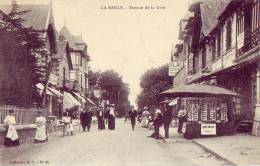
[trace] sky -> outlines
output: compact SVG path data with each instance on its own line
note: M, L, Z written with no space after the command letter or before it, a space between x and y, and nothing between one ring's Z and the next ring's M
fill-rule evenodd
M65 23L73 35L82 35L88 46L88 49L91 60L90 65L92 70L99 70L104 71L109 69L113 69L121 75L124 82L129 84L130 88L130 94L129 99L131 103L135 105L136 98L141 89L139 85L142 74L150 68L155 68L170 62L171 49L178 41L179 21L184 16L187 11L190 0L52 0L55 24L55 28L59 31ZM48 4L51 0L17 0L17 4ZM116 5L123 6L124 9L102 9L102 8ZM131 7L154 7L154 9L128 9ZM10 3L12 0L1 0L1 3ZM158 5L162 9L156 9Z

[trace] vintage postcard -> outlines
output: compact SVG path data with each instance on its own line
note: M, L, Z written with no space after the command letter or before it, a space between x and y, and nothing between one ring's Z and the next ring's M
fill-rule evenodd
M260 0L0 0L0 166L156 166L260 166Z

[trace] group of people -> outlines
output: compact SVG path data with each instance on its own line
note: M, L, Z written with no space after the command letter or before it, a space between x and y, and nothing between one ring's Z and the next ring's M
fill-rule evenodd
M98 107L96 111L96 115L98 123L98 129L101 130L105 129L106 128L106 124L108 124L108 129L113 130L115 129L115 110L114 105L107 105L105 109L101 108L103 107ZM86 131L86 127L88 132L89 132L91 127L93 112L92 110L87 108L85 111L85 109L81 112L80 117L80 119L83 131L84 132Z
M167 138L169 138L169 130L171 122L174 116L173 113L173 109L169 105L165 103L166 104L161 104L158 108L154 108L154 110L152 110L148 111L148 107L144 107L142 112L141 121L141 126L145 128L153 127L154 131L149 137L151 137L157 139L162 139L162 137L160 134L160 127L163 126L165 133L164 137ZM178 116L177 114L178 122L178 133L182 133L182 127L187 118L187 110L185 110L183 104L178 111Z
M6 134L4 140L4 145L7 147L19 146L20 145L19 138L17 131L15 127L16 123L14 112L14 110L9 110L9 114L5 117L4 122L4 126L6 129ZM35 143L40 143L44 142L48 140L48 138L45 125L46 125L46 119L43 115L43 113L39 111L37 114L36 120L35 121L36 127L35 140L34 138Z

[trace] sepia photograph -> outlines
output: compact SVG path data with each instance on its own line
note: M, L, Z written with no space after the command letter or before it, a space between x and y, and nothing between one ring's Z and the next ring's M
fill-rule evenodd
M260 166L260 0L0 0L0 166Z

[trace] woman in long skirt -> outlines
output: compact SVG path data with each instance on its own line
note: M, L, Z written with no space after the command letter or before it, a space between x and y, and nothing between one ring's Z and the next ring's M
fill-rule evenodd
M105 129L104 114L103 110L102 109L101 107L97 112L98 127L99 130Z
M9 114L4 120L4 124L6 128L6 136L4 140L4 145L7 147L17 146L20 145L19 140L19 138L16 130L14 125L16 124L14 113L14 112L15 111L11 110L10 109Z
M148 119L150 114L147 107L144 107L144 110L142 114L142 122L141 120L142 124L142 127L147 128L148 126Z
M115 114L114 107L112 104L110 107L109 114L108 123L108 127L110 130L114 130L115 128Z
M47 141L46 125L46 118L44 117L42 112L38 112L38 117L36 117L36 121L35 122L37 127L36 132L35 139L35 143L41 143Z

